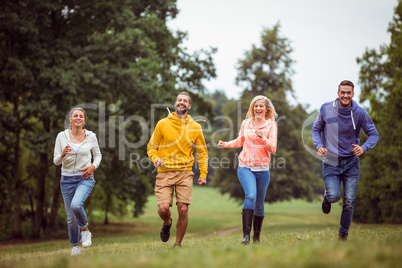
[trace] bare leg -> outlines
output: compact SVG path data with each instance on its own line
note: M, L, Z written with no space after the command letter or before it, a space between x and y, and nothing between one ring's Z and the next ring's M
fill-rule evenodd
M171 219L170 204L168 203L163 203L158 205L158 213L160 217L165 223L167 225L171 225L172 223L170 219Z
M181 203L177 203L178 213L179 216L178 221L176 226L177 230L176 235L176 240L175 244L181 245L181 243L184 237L188 224L188 204Z

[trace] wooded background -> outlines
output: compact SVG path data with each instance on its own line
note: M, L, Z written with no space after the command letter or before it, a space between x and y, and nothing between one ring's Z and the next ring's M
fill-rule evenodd
M231 138L226 128L239 129L238 110L244 119L250 100L261 93L271 99L279 115L278 149L271 167L271 180L266 201L271 202L296 198L310 200L317 199L323 190L320 161L306 151L302 140L313 149L311 136L308 130L302 133L302 126L309 116L306 106L289 104L289 98L293 93L292 83L293 65L291 43L280 32L280 23L262 30L260 43L254 45L243 55L238 55L237 82L244 89L239 99L228 99L223 91L209 91L202 82L216 76L213 58L216 49L211 47L190 54L183 46L184 32L172 32L167 26L167 21L174 19L178 12L175 0L62 1L37 1L24 0L20 1L2 1L0 15L0 225L0 239L21 238L42 238L67 225L60 189L60 168L52 164L55 138L66 126L66 115L71 108L79 104L89 107L86 128L95 132L100 142L103 157L101 165L95 173L96 187L86 203L87 212L104 211L104 223L109 223L108 214L121 215L131 213L135 218L141 215L147 196L153 193L155 178L152 167L142 168L128 161L134 152L141 160L146 158L146 144L138 148L123 147L128 143L136 143L145 137L140 121L124 122L131 116L138 116L147 123L149 140L154 122L166 116L166 107L152 111L153 104L173 104L177 94L184 90L190 92L192 97L191 115L204 117L212 122L211 131L205 133L210 158L227 158L231 160L230 168L209 168L208 185L216 187L240 201L245 197L233 163L241 149L218 149L215 145L219 139L226 140ZM375 148L361 157L361 173L354 219L363 222L402 223L401 131L402 106L402 5L400 0L389 28L391 42L377 49L368 49L357 61L361 66L359 83L363 86L360 101L369 112L380 134L380 140ZM218 117L226 116L232 120L232 126L225 120ZM366 139L363 133L361 143Z

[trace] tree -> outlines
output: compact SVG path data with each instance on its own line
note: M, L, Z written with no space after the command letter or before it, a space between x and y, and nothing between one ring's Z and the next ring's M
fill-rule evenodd
M74 106L79 104L88 110L87 128L97 132L103 155L102 165L96 173L97 187L88 202L94 209L99 207L108 213L120 214L130 201L134 204L134 215L139 216L152 186L153 176L150 171L130 164L130 154L135 153L142 157L146 156L146 147L129 148L128 144L145 140L150 136L151 104L170 102L180 90L189 89L196 94L205 90L202 81L216 75L212 60L214 50L197 52L191 55L180 46L187 34L181 32L173 33L166 27L166 20L175 18L178 12L175 1L122 0L112 1L38 1L26 0L22 1L6 1L0 13L0 103L1 139L0 156L6 165L2 172L1 183L9 194L0 199L2 203L9 204L14 214L12 237L22 237L21 224L22 219L32 223L32 236L38 238L47 225L48 218L55 222L59 202L57 170L52 161L54 141L58 131L64 130L66 113ZM144 131L141 124L145 124L148 132ZM133 116L139 120L128 120ZM98 202L90 202L93 197Z
M361 222L374 223L402 223L402 142L399 136L402 130L402 1L398 1L393 19L389 26L388 31L391 35L391 41L389 45L382 45L379 50L369 49L357 61L361 66L359 80L362 86L362 91L360 97L360 102L369 101L371 109L369 113L381 136L374 150L362 155L360 180L356 200L358 204L355 208L354 219Z
M301 131L303 121L307 117L307 113L301 105L292 106L288 104L287 96L293 94L291 79L293 61L290 56L292 49L288 40L279 35L280 25L276 24L272 29L265 29L261 36L261 43L259 47L253 45L250 51L245 52L245 57L238 62L238 75L236 79L237 83L245 88L238 103L232 101L223 107L223 113L228 115L233 121L233 125L239 129L252 99L257 95L264 95L271 99L279 116L277 121L279 130L278 137L277 153L272 156L270 168L272 178L265 201L272 202L295 198L303 198L309 200L314 199L314 189L318 188L319 182L319 175L316 171L318 164L311 159L303 147ZM236 164L232 164L229 169L215 170L214 184L218 186L223 193L229 193L234 197L241 200L245 197L241 185L237 181ZM240 149L232 150L216 150L219 157L226 157L236 162ZM235 138L226 133L221 139L226 140ZM242 117L238 119L239 106Z

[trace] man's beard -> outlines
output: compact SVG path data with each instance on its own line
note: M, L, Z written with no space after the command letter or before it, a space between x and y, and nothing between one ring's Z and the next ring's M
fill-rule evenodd
M187 113L188 109L186 108L182 109L184 110L179 110L181 109L177 106L175 108L176 113L180 115L185 115L183 114Z

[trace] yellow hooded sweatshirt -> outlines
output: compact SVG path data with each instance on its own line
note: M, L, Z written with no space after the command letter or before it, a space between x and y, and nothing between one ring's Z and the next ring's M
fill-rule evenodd
M186 119L181 119L174 116L174 112L158 122L147 147L147 152L149 157L152 162L159 158L163 159L163 164L158 167L158 172L163 172L189 170L191 171L194 162L193 149L195 146L200 172L200 178L206 178L208 166L208 154L201 126L192 119L188 114Z

